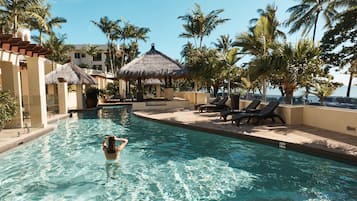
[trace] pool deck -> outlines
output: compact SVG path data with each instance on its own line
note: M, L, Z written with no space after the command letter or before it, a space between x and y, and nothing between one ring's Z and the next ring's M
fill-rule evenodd
M288 126L277 123L273 124L269 122L263 125L257 125L245 124L238 127L229 121L220 120L218 113L200 113L196 110L180 109L174 109L172 110L138 111L133 112L136 116L168 124L197 130L210 132L222 135L272 145L284 149L288 149L328 158L357 166L357 137L353 136L310 127L304 126ZM52 131L56 128L56 122L60 119L66 118L70 115L55 115L49 118L49 124L44 128L37 128L3 129L0 133L0 153L4 152Z
M11 149L44 135L52 131L56 128L57 124L56 125L57 120L70 117L66 114L61 115L57 114L58 115L52 115L48 117L48 125L44 128L30 128L32 127L26 128L2 129L0 132L0 153L4 152Z
M219 118L219 113L200 113L196 110L175 109L170 111L137 111L133 113L136 115L148 119L172 125L180 126L192 129L210 132L231 137L267 144L281 148L302 152L339 161L353 165L357 165L357 137L306 126L288 126L277 123L267 122L261 125L244 124L238 127L230 121L224 121Z

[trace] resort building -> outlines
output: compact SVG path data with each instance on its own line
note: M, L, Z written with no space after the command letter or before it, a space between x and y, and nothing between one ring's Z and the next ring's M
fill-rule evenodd
M85 72L94 77L97 81L99 89L104 89L107 83L113 82L114 74L110 72L110 68L108 64L107 53L107 45L100 44L96 45L80 44L74 44L74 50L70 51L69 56L74 64L82 68ZM92 56L89 50L91 47L96 51L92 51Z

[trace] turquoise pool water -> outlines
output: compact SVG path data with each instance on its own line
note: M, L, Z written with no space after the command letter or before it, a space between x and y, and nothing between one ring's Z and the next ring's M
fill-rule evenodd
M325 159L254 143L170 126L141 119L131 115L127 108L110 108L102 110L79 114L78 118L73 118L60 121L56 130L50 134L0 155L0 200L135 200L229 200L234 201L273 200L277 201L288 200L357 200L357 167L351 166ZM129 144L121 153L120 164L107 166L100 145L104 135L113 133L129 139Z

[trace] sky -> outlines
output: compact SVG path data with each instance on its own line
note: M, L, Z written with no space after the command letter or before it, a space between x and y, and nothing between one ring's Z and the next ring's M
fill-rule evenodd
M285 11L290 7L299 3L297 0L198 0L194 1L190 0L93 0L47 0L52 6L52 17L63 17L67 19L67 23L63 24L61 29L55 29L56 33L66 34L67 38L66 43L71 44L106 44L106 38L99 28L94 25L91 21L98 21L102 17L107 16L112 20L123 20L140 27L147 27L151 30L148 34L147 42L139 42L139 50L143 53L149 51L152 43L154 43L156 49L174 59L181 60L180 52L187 39L178 36L185 31L182 26L184 22L177 17L190 13L194 8L195 3L198 3L205 14L217 9L225 9L220 17L225 18L229 18L230 20L219 26L212 32L210 36L203 39L206 46L212 47L214 42L222 35L229 34L231 38L235 38L239 34L248 30L249 22L250 19L259 17L257 10L266 8L267 4L275 4L278 8L277 17L280 22L285 21L290 15ZM288 42L296 43L300 37L300 33L288 35ZM334 73L336 80L346 83L346 76ZM316 37L319 41L323 34L321 22ZM289 28L281 27L280 29L287 33Z

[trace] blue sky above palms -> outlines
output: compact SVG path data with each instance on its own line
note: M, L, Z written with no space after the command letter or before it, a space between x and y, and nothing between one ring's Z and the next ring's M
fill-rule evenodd
M249 22L250 19L260 17L256 9L265 9L268 3L275 4L278 8L277 17L280 22L285 21L289 15L286 11L288 8L299 3L299 1L293 0L197 0L195 1L187 0L103 0L99 1L93 0L49 0L52 6L52 16L66 17L67 21L61 28L54 31L67 35L67 43L74 44L105 44L106 40L105 36L90 20L99 21L100 17L107 16L113 20L119 19L128 21L136 26L147 27L151 29L147 43L139 42L141 53L144 53L150 49L151 43L155 43L155 47L160 51L175 59L181 59L180 53L183 45L188 41L178 36L184 31L182 27L183 21L177 18L177 17L191 12L196 2L200 5L205 14L216 9L225 9L221 17L232 19L215 29L210 36L204 39L205 46L213 46L213 44L220 35L229 34L233 39L240 33L248 30ZM288 41L293 43L297 42L300 37L299 33L288 36ZM320 21L316 39L320 40L323 34L322 27L322 21ZM288 28L282 26L280 29L287 33Z

